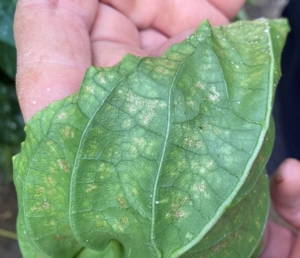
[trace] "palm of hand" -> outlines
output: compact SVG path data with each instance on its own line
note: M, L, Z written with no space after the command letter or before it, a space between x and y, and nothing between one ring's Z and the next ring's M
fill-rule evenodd
M190 31L180 36L179 34L188 29L193 29L203 20L209 18L212 24L223 24L228 22L228 18L232 18L242 4L244 0L231 0L232 5L225 4L221 1L215 0L205 1L191 0L187 2L182 0L178 1L143 0L139 1L128 0L124 1L108 0L102 1L92 0L87 2L82 0L70 1L37 1L24 0L18 2L15 20L15 34L18 57L17 90L20 104L24 118L28 120L32 115L54 101L69 95L78 89L87 68L92 65L109 66L116 63L127 53L143 56L148 54L158 55L170 44L181 39L192 31ZM160 46L165 42L165 46Z

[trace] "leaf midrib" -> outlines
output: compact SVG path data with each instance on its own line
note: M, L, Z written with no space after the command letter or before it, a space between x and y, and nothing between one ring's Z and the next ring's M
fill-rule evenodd
M172 91L174 87L177 77L182 65L186 60L185 58L179 65L173 79L172 83L171 83L168 95L168 104L167 123L166 134L163 146L161 157L159 164L158 170L155 181L153 189L152 199L151 210L152 210L151 215L151 223L150 236L151 242L159 257L161 257L161 252L157 246L154 240L155 238L155 209L157 193L157 188L159 179L162 171L162 167L164 162L166 150L168 142L170 132L171 122L171 107Z

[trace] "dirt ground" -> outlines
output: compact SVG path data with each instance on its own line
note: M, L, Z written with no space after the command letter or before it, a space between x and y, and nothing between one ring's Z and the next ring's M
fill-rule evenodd
M0 229L4 229L12 232L16 232L16 227L15 227L17 211L17 206L16 195L13 183L6 184L2 184L0 180ZM246 11L249 17L249 18L253 19L262 17L275 18L280 16L282 9L289 0L254 0L254 5L246 4ZM22 257L19 249L17 241L12 239L0 236L0 258L17 258Z
M9 230L7 231L16 232L16 228L15 223L16 225L17 206L16 195L13 183L7 184L0 184L0 229ZM17 258L22 257L19 249L17 241L6 237L0 236L0 258Z

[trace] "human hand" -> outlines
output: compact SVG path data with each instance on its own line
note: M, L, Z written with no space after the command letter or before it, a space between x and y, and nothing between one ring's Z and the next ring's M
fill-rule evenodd
M101 66L110 66L118 63L127 52L140 56L150 55L158 56L170 45L181 40L192 32L201 21L209 19L212 25L220 25L228 23L230 19L234 17L239 9L243 4L245 0L232 0L228 1L218 0L141 0L137 1L131 0L105 0L101 1L95 0L19 0L17 6L15 17L15 38L17 50L17 59L18 63L16 81L18 98L25 121L32 117L35 113L55 101L63 98L77 91L88 67L92 65Z
M300 162L294 159L286 159L279 167L270 181L270 190L274 208L276 209L279 215L298 231L300 227ZM266 228L264 236L265 245L264 250L260 256L260 258L296 258L300 257L300 235L296 236L297 232L294 232L271 221L269 221Z

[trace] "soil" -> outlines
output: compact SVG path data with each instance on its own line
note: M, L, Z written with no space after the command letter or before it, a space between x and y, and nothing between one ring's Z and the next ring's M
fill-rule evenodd
M16 232L16 219L18 207L17 208L16 194L14 186L12 182L8 184L0 183L0 228L12 232ZM18 242L15 240L1 236L0 237L0 258L17 258L22 257L19 249Z
M17 206L16 195L13 183L6 184L2 183L0 177L0 229L9 230L7 231L16 232L16 226ZM280 17L283 8L287 4L288 0L253 0L254 5L246 4L245 8L246 12L250 19L261 18L259 17L275 18ZM18 242L12 239L0 236L0 258L17 258L22 257L18 246Z

